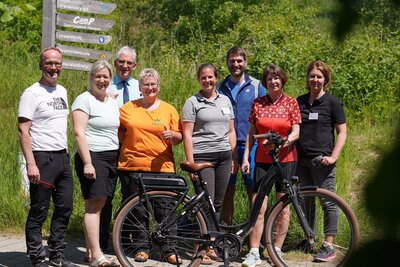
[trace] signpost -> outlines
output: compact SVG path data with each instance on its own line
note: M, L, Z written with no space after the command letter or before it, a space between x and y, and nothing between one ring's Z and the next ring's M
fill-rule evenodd
M79 29L98 31L108 31L114 26L115 22L114 20L101 19L93 17L87 17L75 15L65 14L57 14L56 17L56 22L57 26L67 27Z
M98 1L78 0L58 0L57 3L57 9L62 9L75 11L80 12L82 12L99 14L108 15L118 6L114 3L102 2Z
M85 33L80 32L60 31L56 31L56 38L57 40L73 42L88 43L96 44L100 44L104 45L109 43L111 41L112 37L108 35L101 35Z
M92 63L86 61L72 60L65 60L64 58L63 63L63 65L62 65L64 69L70 69L86 71L90 71Z
M100 33L95 34L72 30L85 30L101 32L107 32L115 25L115 21L91 16L84 16L76 14L57 13L56 10L67 10L79 12L108 15L118 6L114 3L88 0L43 0L43 14L42 37L42 49L51 46L56 46L60 49L64 56L96 60L102 59L109 60L111 57L111 52L71 46L61 43L56 44L56 40L63 42L82 43L102 45L106 45L111 42L112 36ZM63 68L76 70L89 71L93 62L77 60L67 58L63 60ZM73 31L59 29L55 27L69 28Z
M91 59L97 60L100 59L108 60L112 57L110 52L91 49L77 47L61 45L57 45L57 46L61 51L63 55Z

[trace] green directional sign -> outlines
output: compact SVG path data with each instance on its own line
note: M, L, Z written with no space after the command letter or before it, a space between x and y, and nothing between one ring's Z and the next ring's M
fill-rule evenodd
M80 32L62 31L58 31L57 29L56 34L56 39L58 40L72 42L86 43L107 45L112 39L112 36L107 35L103 35L84 33Z
M87 1L81 0L58 0L57 3L57 9L71 10L73 11L89 13L108 15L109 14L118 6L114 3L95 1L85 0Z
M58 26L67 27L78 29L90 30L97 31L107 31L112 28L115 24L115 20L110 20L92 17L88 17L76 15L66 14L57 14L56 17L56 23Z
M89 59L99 60L102 59L107 60L111 58L112 54L111 52L84 48L79 47L69 46L58 44L57 43L57 48L59 48L63 55L77 57Z

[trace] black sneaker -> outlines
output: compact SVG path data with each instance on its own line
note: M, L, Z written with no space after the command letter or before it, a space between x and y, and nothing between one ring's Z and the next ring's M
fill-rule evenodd
M48 265L44 259L43 260L37 261L32 261L32 267L48 267Z
M79 267L79 266L69 261L62 257L58 258L54 258L49 260L49 264L50 266L65 267Z
M316 256L314 257L314 261L317 262L328 262L336 258L336 254L333 247L327 244L328 243L323 243L323 244L320 249Z

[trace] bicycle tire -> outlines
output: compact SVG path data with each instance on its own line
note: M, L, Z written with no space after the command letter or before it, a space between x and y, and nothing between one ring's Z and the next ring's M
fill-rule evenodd
M356 216L350 206L340 197L334 193L324 189L319 188L302 190L301 189L300 194L299 202L303 211L307 218L310 218L310 214L316 214L315 238L313 246L306 242L304 238L304 233L294 208L290 198L287 194L277 202L272 209L268 217L266 224L266 243L268 255L271 261L278 267L289 266L302 266L306 267L313 266L343 266L350 255L357 248L359 240L359 228ZM322 245L324 238L323 228L324 216L320 202L321 198L331 201L337 207L338 217L338 226L333 245L336 255L335 259L325 262L315 262L315 254ZM288 230L279 232L273 230L281 226L283 221L279 219L283 210L286 206L290 206L290 218ZM279 257L274 245L275 238L284 234L284 243L282 247L283 256ZM315 199L317 213L307 211L311 210L310 208L306 209L306 202L311 199Z
M163 249L160 247L166 244L156 240L154 231L156 225L159 226L160 221L156 217L152 211L154 204L161 203L179 203L179 196L177 192L165 191L149 191L147 196L151 204L151 209L147 205L145 194L138 195L125 204L118 214L115 221L113 231L113 243L115 252L118 259L122 266L126 267L155 266L163 266L167 265ZM207 239L207 220L200 209L189 212L182 216L177 216L177 220L176 228L164 229L158 226L157 233L173 235L188 238L196 238ZM170 251L175 251L184 262L179 266L191 266L196 267L200 265L202 258L200 255L204 255L207 250L206 245L198 245L180 240L180 242L169 242ZM134 259L135 255L139 250L140 245L147 245L150 249L150 258L144 262L136 262ZM190 199L186 197L178 205L175 214L183 209ZM148 223L146 228L137 223L144 218ZM143 235L145 232L149 239L145 238L140 240L136 240L135 236ZM165 212L164 206L160 209L161 213Z

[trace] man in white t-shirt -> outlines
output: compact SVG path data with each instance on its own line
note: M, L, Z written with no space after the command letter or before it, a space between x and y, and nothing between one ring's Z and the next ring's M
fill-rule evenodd
M54 47L50 47L43 50L40 56L39 67L42 73L41 79L23 91L21 95L18 110L18 128L20 145L26 161L27 175L30 182L30 208L25 228L27 252L34 267L53 266L75 267L76 265L65 259L64 255L66 230L73 207L73 179L67 149L67 121L69 112L68 107L67 93L65 88L57 83L62 67L62 56L60 50ZM46 262L46 252L42 242L42 226L46 219L50 204L50 198L53 198L54 210L51 220L50 236L48 240L49 262Z

